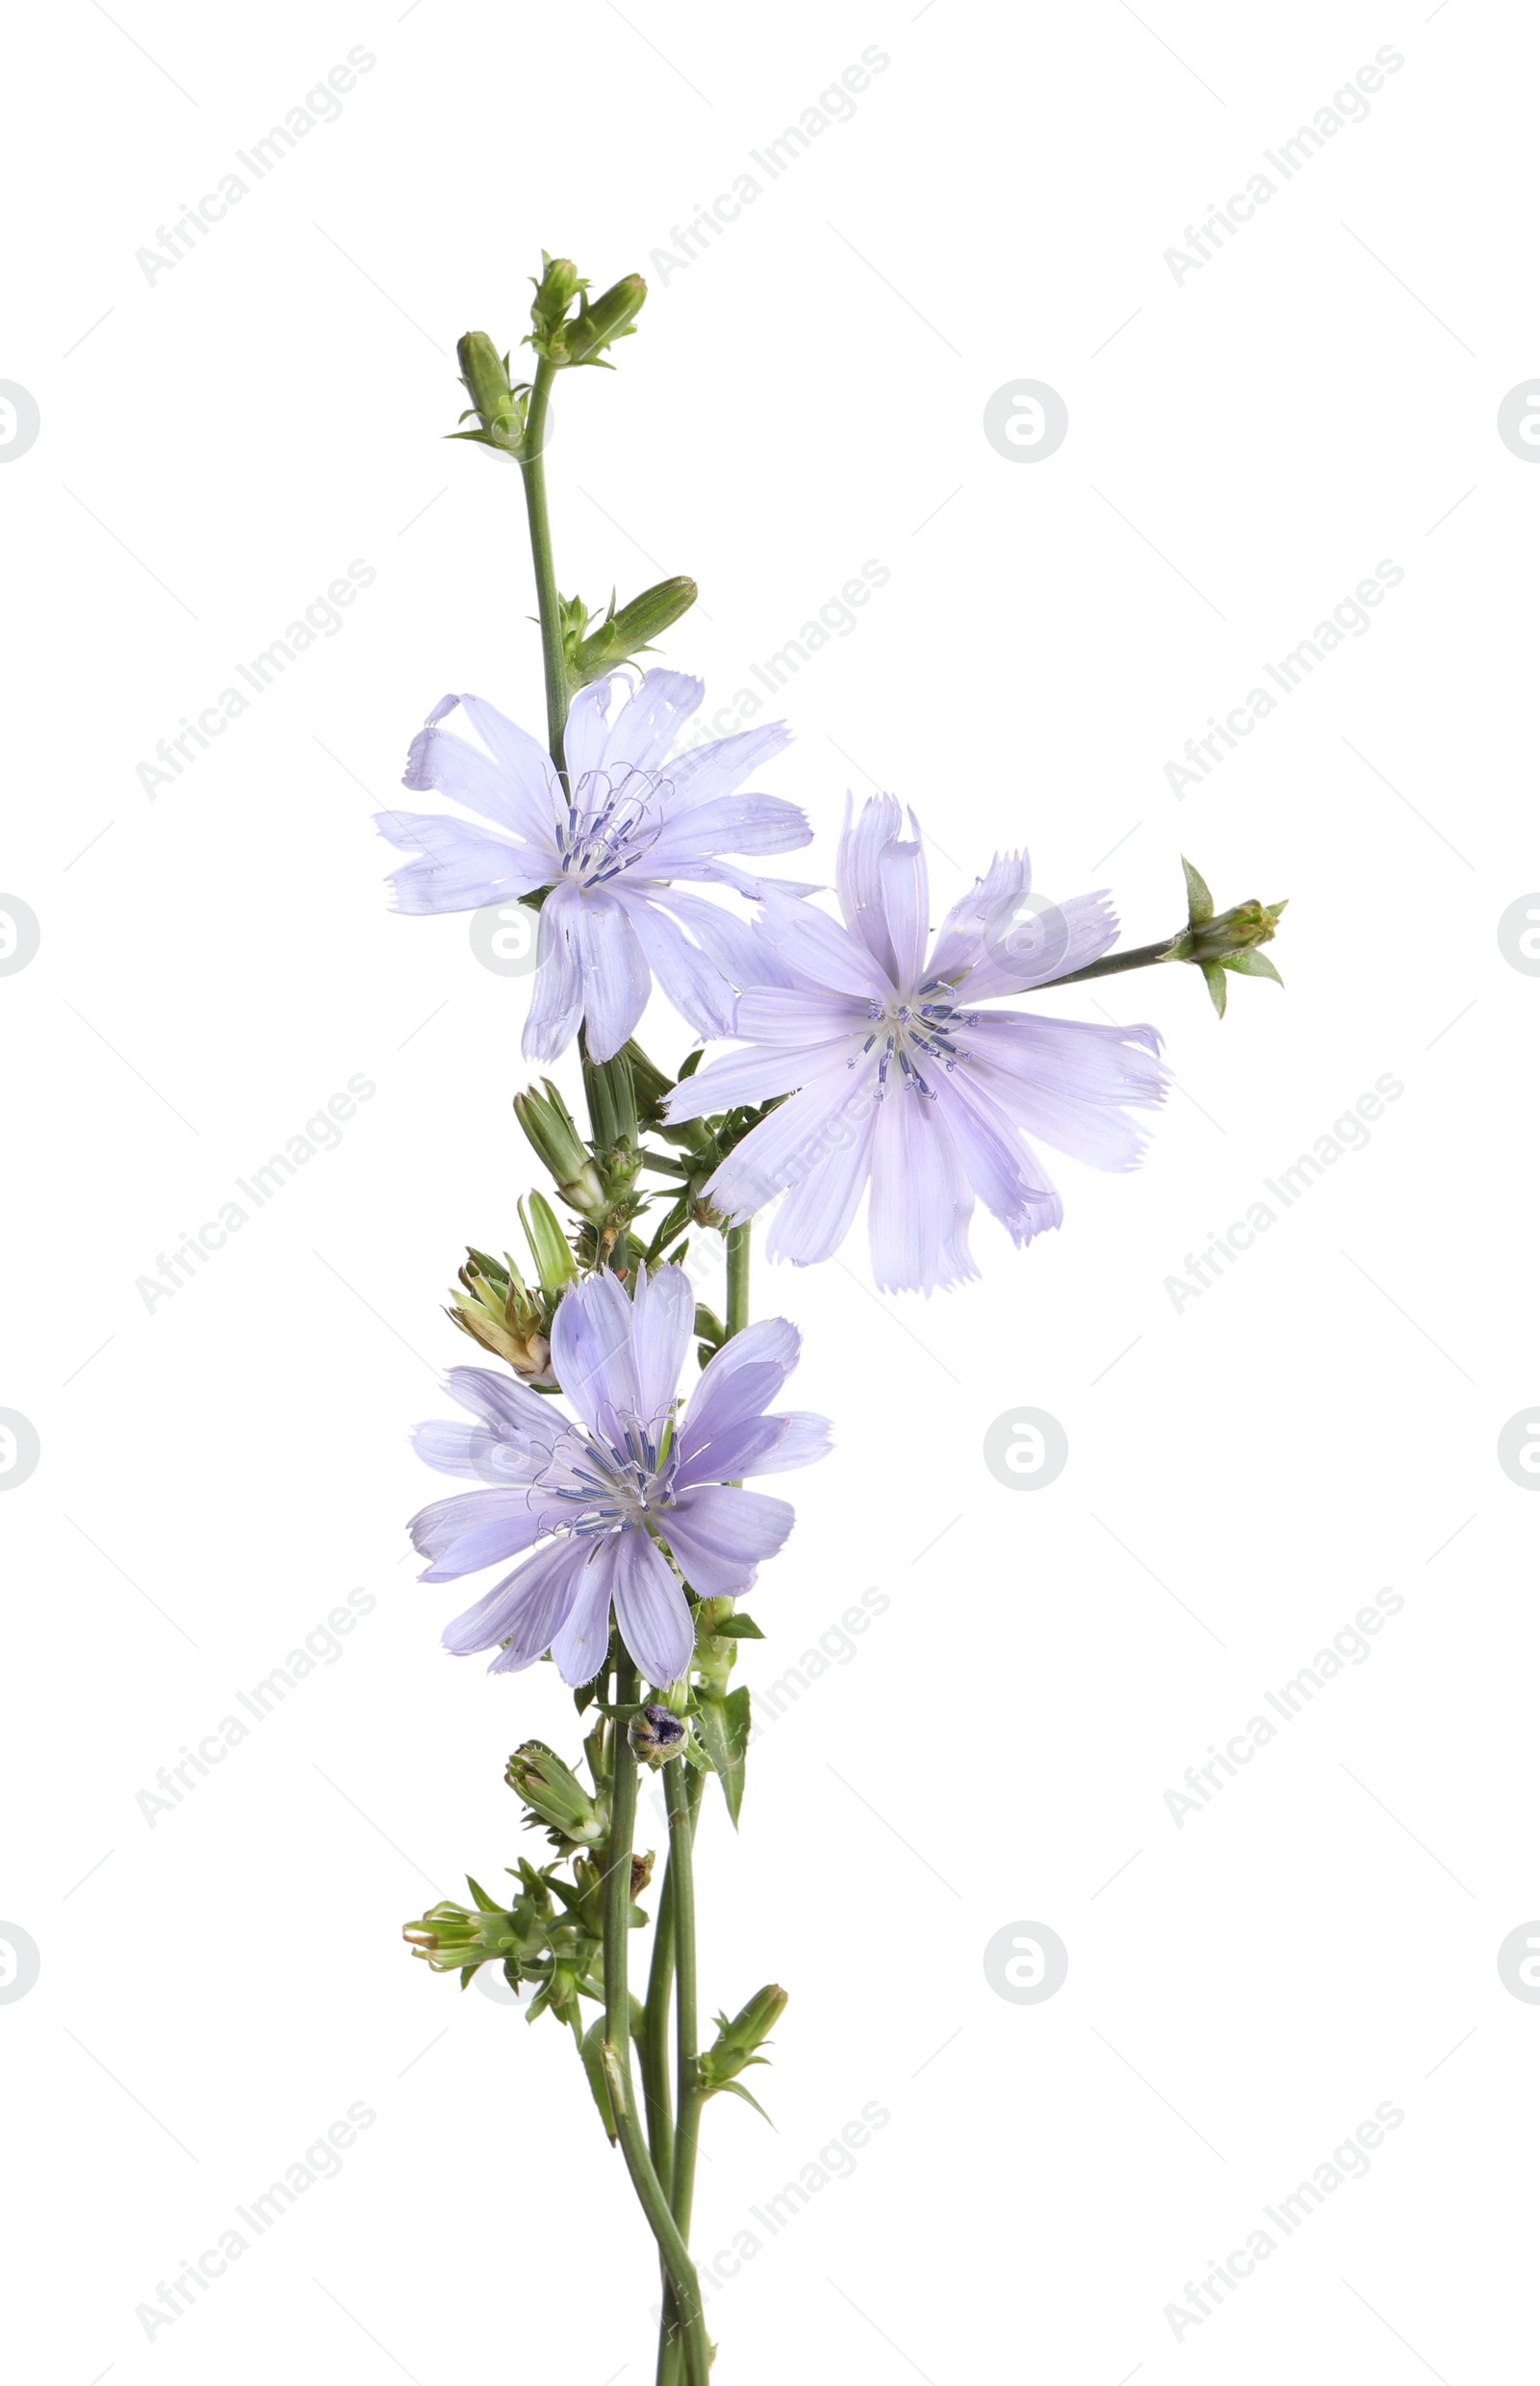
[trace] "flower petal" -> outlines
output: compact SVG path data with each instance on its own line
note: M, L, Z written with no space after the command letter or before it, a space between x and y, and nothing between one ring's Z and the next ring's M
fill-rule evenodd
M480 699L468 695L445 697L412 742L402 783L413 791L437 790L544 850L552 846L554 775L550 762L531 738ZM437 726L458 703L492 751L490 755Z
M582 1018L583 988L577 932L578 911L581 899L576 887L563 882L555 885L540 911L536 951L537 964L529 1011L526 1020L522 1047L526 1059L546 1062L556 1060L570 1044Z
M515 900L545 882L550 875L543 859L526 845L516 844L451 815L390 813L375 815L375 830L393 846L420 856L389 874L396 911L417 916L482 908L486 904Z
M624 1644L648 1681L662 1689L677 1680L687 1670L694 1649L695 1632L689 1607L681 1587L655 1544L640 1527L629 1527L618 1537L613 1581L614 1603Z
M686 936L682 927L662 909L623 885L617 890L654 978L676 1010L703 1037L718 1037L732 1034L736 1004L735 988L709 956Z
M810 843L813 833L802 808L785 798L770 795L747 794L713 800L666 820L641 864L648 875L667 879L695 877L721 853L757 855L799 849Z
M551 1337L552 1368L564 1393L591 1433L610 1439L617 1420L635 1408L636 1379L632 1354L633 1306L615 1274L605 1271L579 1278L569 1287L555 1309Z
M874 1278L881 1291L931 1291L973 1277L978 1272L968 1252L967 1228L974 1203L955 1140L936 1104L911 1090L894 1090L879 1106L872 1151L872 1188L867 1219Z
M806 1050L853 1037L863 1041L871 1026L868 999L862 995L793 987L757 985L746 989L738 1005L736 1033L749 1042L797 1046Z
M942 1116L954 1135L970 1185L1021 1248L1039 1232L1061 1225L1064 1207L1060 1196L1017 1129L988 1094L973 1071L962 1067L950 1076L938 1076L936 1090Z
M680 731L698 708L704 697L704 682L688 676L664 669L645 671L638 686L622 707L607 731L603 754L603 766L613 771L620 764L650 771L662 762Z
M801 1337L797 1328L784 1319L768 1319L752 1323L723 1345L705 1367L691 1394L680 1430L678 1448L682 1460L696 1454L715 1435L761 1412L777 1395L800 1356Z
M924 975L925 953L929 942L929 883L924 848L916 828L911 839L893 838L885 848L881 858L881 885L888 934L896 962L896 983L907 989L916 988Z
M702 1597L733 1596L747 1589L755 1578L758 1563L781 1549L792 1528L796 1513L788 1501L732 1487L701 1486L684 1490L664 1519L664 1531L675 1556L692 1588Z
M584 686L571 704L563 736L567 782L572 790L580 791L583 781L603 767L608 730L607 713L617 675L612 674Z
M631 1308L631 1353L636 1416L649 1425L661 1420L672 1403L693 1334L696 1303L694 1289L681 1266L668 1265L651 1273L639 1270Z
M670 761L667 774L673 792L672 810L676 812L735 792L752 773L784 750L792 735L785 722L777 722L692 748Z
M691 1458L682 1459L675 1480L678 1491L707 1483L734 1483L747 1476L792 1470L825 1456L831 1446L831 1428L827 1420L808 1412L789 1412L779 1415L750 1417L721 1431Z
M833 1140L820 1162L799 1184L791 1188L775 1215L766 1244L766 1255L773 1261L786 1258L796 1265L813 1264L832 1256L847 1236L871 1172L871 1156L879 1103L870 1097L866 1110L848 1121L853 1130L845 1141Z
M443 1645L456 1655L478 1653L508 1639L510 1643L490 1671L522 1670L544 1655L571 1607L584 1554L583 1546L566 1537L540 1550L443 1630Z
M834 1155L847 1151L867 1133L873 1073L855 1074L844 1065L826 1065L734 1147L707 1184L707 1195L735 1221L753 1216L780 1192L795 1187Z
M857 808L848 793L836 866L836 889L846 927L862 940L886 975L897 982L897 962L888 930L880 865L885 847L902 833L902 811L895 798L881 793Z
M630 1037L651 993L651 973L624 904L606 889L588 888L580 892L573 914L588 1050L596 1062L611 1060Z
M1108 1026L1018 1013L979 1018L967 1030L970 1072L1014 1124L1076 1159L1105 1170L1125 1170L1139 1164L1147 1140L1122 1106L1156 1107L1164 1100L1168 1079L1157 1057L1160 1039L1153 1028Z
M550 1645L560 1676L569 1687L578 1688L593 1679L607 1657L612 1593L620 1534L579 1546L579 1562L574 1576L575 1591L567 1616Z
M670 1122L677 1123L745 1105L755 1105L791 1091L814 1079L829 1075L832 1063L838 1063L839 1047L823 1046L802 1050L791 1046L771 1046L722 1054L707 1062L675 1088L665 1099L664 1114ZM844 1068L836 1066L834 1073L844 1079Z
M773 893L763 899L758 929L796 981L819 990L863 995L886 1002L895 991L892 981L860 938L807 902Z
M424 1581L450 1580L500 1562L530 1548L543 1530L564 1513L555 1503L534 1498L527 1489L491 1489L456 1495L429 1504L411 1519L408 1528L418 1552L435 1561L419 1578Z

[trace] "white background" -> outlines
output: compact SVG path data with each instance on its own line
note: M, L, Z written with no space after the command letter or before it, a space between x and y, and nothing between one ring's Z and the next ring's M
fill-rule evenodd
M1048 892L1112 884L1132 942L1176 925L1183 850L1227 901L1289 896L1277 988L1237 980L1222 1026L1192 970L1112 982L1104 1015L1159 1023L1177 1082L1138 1175L1061 1167L1066 1224L1022 1256L984 1219L979 1284L931 1301L876 1298L860 1235L816 1274L757 1271L755 1299L808 1329L797 1398L835 1420L837 1455L793 1484L799 1527L753 1601L768 1633L739 1678L773 1680L873 1585L887 1611L755 1742L741 1837L710 1803L702 1836L705 1996L712 2010L777 1977L793 1992L763 2091L778 2127L713 2106L696 2237L704 2260L748 2227L762 2245L712 2300L723 2379L928 2378L1480 2381L1510 2375L1530 2330L1536 2011L1499 1980L1498 1944L1535 1913L1533 1508L1496 1461L1499 1430L1533 1398L1532 979L1502 957L1498 918L1540 881L1531 755L1538 474L1498 440L1498 403L1538 363L1532 244L1536 23L1517 5L886 7L730 12L681 0L218 10L75 1L12 25L11 300L0 372L37 398L41 435L5 468L6 888L40 918L38 957L1 984L12 1196L0 1401L37 1425L41 1462L0 1504L7 1546L3 1914L41 1950L37 1987L0 2011L11 2127L3 2230L19 2266L7 2350L28 2379L645 2379L649 2243L562 2038L408 1960L399 1922L527 1850L500 1770L521 1737L577 1738L552 1671L495 1681L436 1646L455 1593L415 1587L401 1522L433 1489L404 1441L462 1346L438 1312L463 1243L505 1244L531 1167L509 1112L526 988L477 964L464 920L390 917L370 813L395 795L409 735L446 688L475 688L538 729L540 673L515 473L443 437L458 413L453 341L471 323L517 341L541 244L653 292L617 371L562 383L551 466L560 580L594 600L687 569L703 601L665 650L724 703L870 558L892 577L785 691L797 744L762 782L808 807L826 877L844 787L894 789L932 832L937 913L1001 845L1027 840ZM1385 558L1404 580L1240 749L1178 800L1165 768ZM343 2163L152 2342L135 2312L358 2100L377 2117ZM153 1312L135 1285L359 1071L378 1089L343 1136ZM1295 1722L1179 1829L1166 1796L1387 1584L1405 1605ZM136 1799L358 1584L376 1605L276 1713L151 1828ZM356 558L376 574L350 610L153 800L137 771ZM1177 281L1163 255L1387 44L1404 64L1211 261ZM357 44L375 60L342 106L168 269L135 259ZM1178 1308L1167 1284L1384 1074L1405 1092L1219 1281ZM986 1428L1022 1402L1063 1421L1071 1457L1054 1485L1007 1490L983 1466ZM983 437L986 400L1022 374L1063 393L1070 434L1052 458L1008 462ZM1070 1950L1065 1988L1032 2007L992 1991L983 1949L1014 1920L1047 1923ZM1388 2099L1405 2119L1289 2239L1261 2217ZM872 46L888 59L857 106L772 183L749 161ZM890 2120L776 2237L749 2217L874 2101ZM1164 2310L1260 2225L1278 2248L1180 2341ZM671 229L747 170L766 187L691 263ZM660 1004L643 1032L671 1060L689 1042Z

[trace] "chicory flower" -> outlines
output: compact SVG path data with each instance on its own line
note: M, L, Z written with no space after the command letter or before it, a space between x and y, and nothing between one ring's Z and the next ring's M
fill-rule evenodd
M782 1549L795 1519L789 1502L740 1487L740 1477L785 1471L821 1457L830 1446L827 1422L805 1412L765 1413L796 1363L801 1337L783 1319L754 1323L736 1336L708 1363L680 1411L678 1381L694 1335L695 1293L680 1266L638 1276L633 1296L608 1271L577 1280L558 1302L551 1333L552 1367L577 1416L490 1369L453 1368L447 1388L478 1424L424 1424L413 1438L420 1455L439 1472L475 1479L481 1487L431 1503L409 1526L417 1551L431 1561L422 1580L449 1581L521 1554L524 1561L445 1629L444 1645L460 1655L497 1648L491 1672L522 1671L549 1651L570 1686L589 1682L606 1659L612 1610L627 1648L649 1680L663 1687L689 1666L696 1629L680 1574L700 1597L736 1596L753 1584L759 1563Z
M766 879L722 859L723 854L765 855L806 846L811 834L803 810L783 797L739 791L749 775L783 749L790 734L781 722L699 745L667 761L678 733L703 700L700 680L654 669L630 691L630 673L612 674L583 688L573 703L565 732L565 780L537 740L476 696L446 696L413 740L403 783L412 791L437 789L478 817L388 812L375 820L381 835L413 858L391 876L398 911L418 914L475 910L548 889L540 911L535 982L522 1046L526 1059L548 1063L560 1056L585 1022L588 1054L600 1062L614 1057L635 1029L655 979L672 1003L703 1037L731 1033L736 988L767 968L747 923L677 882L720 884L746 895L808 891L798 883ZM457 705L481 741L477 747L439 726ZM629 692L611 718L617 680Z
M866 1189L873 1273L882 1290L930 1292L975 1276L967 1230L977 1196L1005 1224L1018 1247L1062 1219L1062 1202L1028 1137L1037 1138L1100 1169L1134 1167L1143 1142L1125 1107L1159 1104L1167 1088L1154 1028L1107 1026L973 1006L1084 968L1116 942L1118 922L1102 893L1074 897L1020 926L1032 881L1026 854L999 855L929 942L928 872L918 831L906 839L896 800L878 795L846 822L835 874L843 926L811 905L765 896L758 924L773 964L739 999L735 1032L747 1048L708 1061L669 1097L666 1116L675 1122L789 1095L729 1154L705 1190L728 1219L742 1221L783 1193L766 1251L805 1265L828 1258L843 1243Z

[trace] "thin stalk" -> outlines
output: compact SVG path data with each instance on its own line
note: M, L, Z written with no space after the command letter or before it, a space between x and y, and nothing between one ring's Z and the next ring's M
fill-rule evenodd
M668 2050L668 2024L674 1975L673 1869L666 1865L658 1901L645 2009L641 2063L649 2142L654 2166L666 2194L671 2189L673 2157L673 2119Z
M604 1886L604 2063L616 2130L632 2185L658 2245L682 2322L685 2371L690 2386L708 2386L709 2350L704 2325L698 2277L648 2151L638 2117L630 2061L630 2001L629 1980L629 1943L631 1903L630 1871L635 1811L636 1762L624 1723L613 1723L611 1824ZM615 1670L615 1705L634 1705L638 1687L634 1665L625 1657Z
M749 1323L749 1298L752 1222L746 1222L729 1230L727 1237L727 1270L728 1276L726 1332L730 1339Z
M677 1981L676 2052L679 2114L676 2131L670 2201L681 2236L687 2240L690 2226L702 2102L699 2081L696 1922L693 1873L693 1815L681 1759L663 1768L670 1834L669 1879L672 1886Z
M1049 987L1068 986L1161 962L1173 958L1172 947L1181 936L1179 931L1177 936L1153 944L1107 956L1097 962L1034 988L1033 992L1046 990Z
M537 594L544 662L549 749L558 773L565 773L564 735L570 694L551 536L545 472L546 428L551 390L557 369L543 357L538 361L527 406L522 470Z

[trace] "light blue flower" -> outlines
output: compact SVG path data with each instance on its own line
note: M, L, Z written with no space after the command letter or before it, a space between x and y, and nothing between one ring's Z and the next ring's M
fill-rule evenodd
M783 1319L754 1323L726 1344L706 1367L678 1415L678 1380L694 1334L695 1292L679 1266L640 1274L632 1298L611 1272L578 1279L558 1303L552 1333L552 1365L578 1419L511 1378L475 1367L451 1369L447 1389L478 1424L424 1424L413 1437L419 1454L439 1472L475 1479L482 1487L431 1503L411 1521L413 1544L431 1562L422 1580L447 1581L530 1552L442 1635L455 1655L500 1649L490 1671L522 1671L550 1650L564 1680L575 1688L592 1680L607 1655L612 1608L627 1649L649 1681L662 1687L685 1673L695 1642L690 1607L664 1548L699 1597L737 1596L753 1584L760 1562L782 1549L795 1519L789 1502L738 1487L740 1477L785 1471L823 1456L830 1445L827 1422L805 1412L764 1413L797 1362L801 1337Z
M682 1015L703 1037L731 1033L736 988L766 967L746 921L674 882L721 883L744 895L808 891L799 884L763 878L722 859L722 854L764 855L802 847L812 834L801 809L783 798L739 791L749 774L783 750L790 735L782 722L702 744L667 761L678 732L703 701L700 680L654 669L632 691L629 673L610 675L578 692L565 731L566 784L538 741L472 694L445 697L412 743L403 783L412 790L438 789L475 815L385 813L375 820L382 836L414 858L391 876L398 911L418 914L479 909L550 888L540 912L535 985L522 1047L527 1059L548 1063L562 1054L585 1021L589 1053L600 1062L614 1056L633 1032L655 980ZM439 726L458 705L482 743L474 745ZM627 696L610 718L617 681Z
M1035 1137L1102 1169L1128 1169L1141 1156L1143 1142L1124 1106L1159 1104L1167 1088L1156 1031L972 1008L981 999L1014 993L1087 965L1116 942L1118 923L1103 894L1081 895L1050 909L1043 927L1025 938L1013 930L1031 889L1027 856L1002 855L950 912L929 952L928 876L918 831L905 839L899 804L880 795L846 821L835 877L844 926L811 905L766 896L757 927L778 967L741 996L735 1032L747 1048L707 1062L668 1098L668 1116L680 1121L789 1094L729 1156L706 1190L729 1219L743 1220L783 1193L767 1253L805 1265L827 1258L842 1244L868 1185L872 1269L883 1290L935 1290L976 1275L967 1232L977 1195L1020 1244L1062 1220L1062 1202L1027 1138Z

